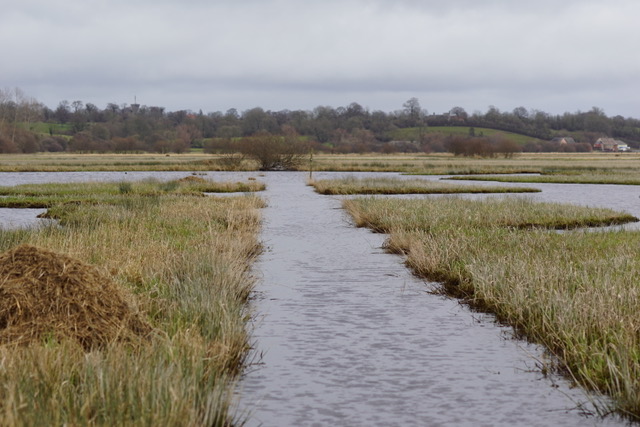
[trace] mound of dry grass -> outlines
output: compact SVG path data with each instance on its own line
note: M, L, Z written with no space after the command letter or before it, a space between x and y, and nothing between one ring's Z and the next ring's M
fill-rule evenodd
M151 333L152 329L127 303L119 287L109 278L93 267L70 257L26 244L19 246L0 255L0 344L10 344L23 345L50 339L60 340L69 339L77 341L85 350L95 349L115 341L137 343Z

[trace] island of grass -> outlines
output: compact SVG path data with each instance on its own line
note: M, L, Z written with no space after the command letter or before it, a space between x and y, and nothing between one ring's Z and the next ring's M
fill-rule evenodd
M338 179L331 179L311 181L310 183L318 193L326 195L381 194L452 194L475 193L479 194L488 193L520 193L539 192L539 189L522 187L455 185L438 181L419 179L381 178L362 178L349 177Z
M20 187L32 197L81 197L86 203L56 203L48 212L57 224L24 230L0 230L0 304L3 326L19 332L0 332L1 383L0 408L4 422L13 425L40 425L44 420L51 425L241 425L244 419L232 409L233 389L250 348L246 304L255 279L248 269L261 248L257 239L263 201L255 196L205 197L184 189L181 184L171 184L160 191L156 186L168 183L134 182L120 188L118 183L72 184L78 188L57 184ZM110 299L121 311L99 311L99 323L89 324L83 319L96 319L88 311ZM119 313L135 313L136 325L120 329ZM43 286L59 289L39 296ZM104 331L101 324L110 325L112 332ZM68 309L56 306L63 302Z
M596 172L575 170L575 171L542 173L538 175L516 175L504 176L490 175L480 176L476 175L448 177L447 180L486 181L521 183L548 183L571 184L602 184L625 185L640 185L640 173L636 172L632 173L628 172L612 171L600 171Z
M639 332L640 292L637 281L640 276L640 231L575 231L559 234L549 229L616 224L638 220L630 215L609 210L548 203L538 203L522 198L511 198L476 201L453 197L433 199L386 199L369 197L343 201L344 205L358 225L390 234L386 247L389 251L407 255L407 263L418 275L441 283L443 292L463 299L474 307L497 314L497 318L514 326L518 332L548 348L578 383L587 388L600 390L613 398L614 408L600 407L604 413L612 409L636 419L640 418L640 353Z
M0 187L0 207L11 208L48 208L58 204L69 204L92 203L98 201L102 203L116 203L127 195L135 195L143 197L156 197L164 195L180 195L203 196L208 193L221 193L248 192L264 191L265 184L257 181L239 182L219 182L193 176L188 176L182 179L167 181L161 181L153 179L131 182L113 182L101 183L97 182L81 183L66 183L28 184Z

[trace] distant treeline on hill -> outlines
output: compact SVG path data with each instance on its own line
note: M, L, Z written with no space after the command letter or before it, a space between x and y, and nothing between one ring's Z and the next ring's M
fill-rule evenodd
M633 148L640 148L640 120L621 116L607 117L601 109L595 107L588 111L555 115L522 107L504 113L491 105L486 112L469 114L461 107L455 107L443 114L429 114L414 97L406 101L399 110L391 112L371 111L354 102L345 107L318 106L311 111L295 110L268 111L258 107L240 112L233 108L223 112L166 111L164 107L108 103L104 109L90 103L61 101L54 110L25 95L18 89L0 91L0 153L26 153L46 151L107 152L185 152L192 149L202 149L206 152L233 151L236 140L258 134L295 136L316 151L344 153L351 152L439 152L448 151L464 155L492 155L496 153L524 151L588 151L599 137L611 137L625 141ZM571 136L577 144L558 144L550 141L557 136ZM480 148L477 152L473 149L460 149L466 145Z

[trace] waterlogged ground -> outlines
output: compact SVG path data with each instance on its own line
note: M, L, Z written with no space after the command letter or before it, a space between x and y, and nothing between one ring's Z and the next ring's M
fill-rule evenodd
M239 411L248 414L247 426L370 426L374 425L485 426L603 426L626 425L612 416L604 419L588 415L593 409L589 401L595 398L558 377L542 375L538 365L546 359L541 348L511 338L511 329L495 324L491 316L471 312L456 301L428 293L433 286L412 276L402 263L402 258L384 253L381 247L385 236L354 228L340 207L340 198L318 195L305 185L306 173L269 173L260 177L254 173L208 173L211 179L245 180L252 175L268 184L262 239L266 248L255 268L261 279L253 303L256 366L251 366L240 385ZM640 217L637 187L581 185L531 184L544 192L525 196L535 199L614 207ZM36 182L139 179L147 176L169 179L185 177L185 172L94 173L29 173L0 174L0 185ZM325 178L343 175L323 173L314 177Z

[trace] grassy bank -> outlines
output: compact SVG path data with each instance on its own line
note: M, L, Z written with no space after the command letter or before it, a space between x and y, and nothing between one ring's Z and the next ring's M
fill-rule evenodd
M341 179L332 179L312 181L310 183L318 193L326 195L376 194L448 194L471 193L515 193L538 192L541 190L521 187L475 186L471 185L454 185L438 181L430 181L422 179L373 178L362 178L348 177Z
M444 292L464 299L475 307L494 313L529 338L546 346L581 385L601 391L613 397L616 410L635 418L640 418L640 325L637 314L640 310L639 290L637 283L640 267L639 233L610 231L556 233L548 230L627 222L633 218L605 209L596 209L554 204L542 204L520 199L473 201L456 198L429 200L391 200L361 198L343 202L358 225L390 234L387 246L390 251L407 254L407 263L418 275L442 283Z
M116 283L130 304L155 329L152 337L137 347L116 341L88 352L72 340L43 340L20 346L6 344L0 347L0 412L6 425L39 425L43 420L52 425L226 425L240 419L231 408L233 385L249 349L245 305L253 283L248 267L260 249L257 238L260 223L259 210L263 202L255 197L202 197L181 193L180 186L150 195L141 189L148 183L134 183L124 191L113 191L114 184L92 184L86 188L93 203L57 204L50 209L50 215L58 219L60 224L34 230L0 231L0 250L4 251L23 243L67 255L93 266ZM42 186L42 194L67 194L69 186ZM37 187L27 187L31 195L38 196Z

